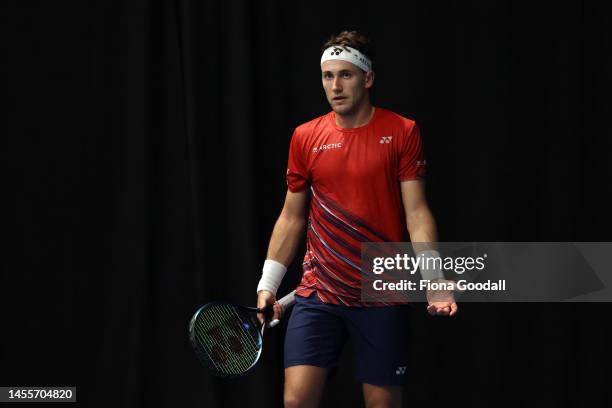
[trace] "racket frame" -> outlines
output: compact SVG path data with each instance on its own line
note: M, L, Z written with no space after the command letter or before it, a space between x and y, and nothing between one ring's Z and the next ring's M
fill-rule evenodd
M254 369L261 356L263 347L263 336L265 327L268 322L261 324L256 315L267 310L254 307L250 307L234 303L221 301L211 301L200 307L193 315L190 321L189 328L189 336L191 344L199 359L208 369L210 373L219 378L228 379L235 379L246 375ZM257 355L252 364L247 370L237 374L225 374L219 373L218 369L211 364L211 359L207 356L196 338L194 327L199 314L206 309L218 304L231 307L245 311L251 314L258 328L259 335L256 341L259 347ZM295 291L293 291L277 301L286 309L292 306L294 302ZM272 307L268 306L268 311Z

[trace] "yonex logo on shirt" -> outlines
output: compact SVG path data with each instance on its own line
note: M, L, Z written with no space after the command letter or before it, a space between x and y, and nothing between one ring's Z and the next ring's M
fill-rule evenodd
M401 375L405 374L406 370L406 366L398 366L396 370L396 375Z
M379 142L381 144L391 143L392 137L393 136L383 136Z
M313 150L314 153L317 153L324 150L328 150L342 148L343 144L342 142L338 142L338 143L325 144L318 147L314 147Z

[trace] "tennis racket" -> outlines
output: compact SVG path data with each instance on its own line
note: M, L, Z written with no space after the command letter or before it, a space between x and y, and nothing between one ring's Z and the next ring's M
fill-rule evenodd
M189 329L189 336L193 347L198 357L213 375L223 378L233 378L245 375L254 368L260 357L262 349L264 330L265 326L273 327L277 324L278 320L262 325L257 318L257 314L271 312L271 307L262 309L215 301L206 304L196 311L190 322ZM294 304L294 291L277 301L285 310Z

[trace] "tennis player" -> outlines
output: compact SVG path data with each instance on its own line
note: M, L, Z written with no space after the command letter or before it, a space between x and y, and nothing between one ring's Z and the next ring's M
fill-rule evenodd
M288 188L283 209L274 227L258 288L258 308L273 304L275 320L282 314L282 307L275 302L276 292L306 228L306 251L303 261L303 276L296 291L296 302L288 323L284 353L285 376L284 399L286 407L318 407L326 379L336 365L344 343L350 335L354 349L354 375L362 384L367 407L401 407L402 385L409 371L409 305L363 304L360 295L360 242L404 242L407 232L413 242L436 242L436 224L426 202L424 187L425 164L418 125L414 121L370 103L369 92L374 83L371 41L356 31L343 31L324 44L321 59L322 84L332 111L296 128L291 139L286 177ZM458 309L451 292L436 293L429 291L427 311L431 314L454 316ZM443 276L437 274L430 278L443 280Z

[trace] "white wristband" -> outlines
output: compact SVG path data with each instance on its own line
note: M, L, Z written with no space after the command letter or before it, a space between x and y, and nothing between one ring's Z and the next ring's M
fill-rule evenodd
M272 294L276 296L276 293L286 272L287 268L282 264L278 262L273 260L267 259L264 263L262 275L257 288L257 292L264 290L271 292Z
M442 272L442 259L439 252L435 250L428 250L417 253L417 257L421 258L420 269L421 276L423 280L444 279L444 276Z

